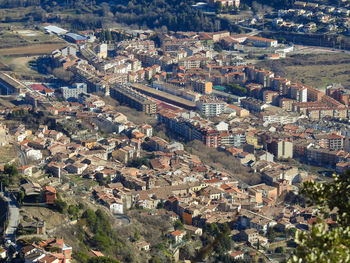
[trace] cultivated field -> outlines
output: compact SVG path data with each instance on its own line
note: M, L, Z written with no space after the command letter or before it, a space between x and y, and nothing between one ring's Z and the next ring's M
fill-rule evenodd
M5 71L11 71L16 73L27 79L38 78L40 75L33 66L38 56L50 54L53 50L62 48L68 44L65 41L54 35L48 35L39 30L29 29L19 26L12 26L8 27L0 27L0 70Z
M275 72L279 75L287 78L293 81L301 82L307 85L309 85L318 89L323 89L328 85L334 83L340 83L344 86L350 87L350 55L346 54L337 54L332 54L293 55L288 58L276 61L265 61L258 64L259 67L268 68Z
M19 47L8 48L0 49L0 56L8 56L10 55L15 56L13 55L20 56L30 56L48 54L52 52L53 50L61 48L66 46L68 44L62 43L55 43L51 44L40 44L27 46Z

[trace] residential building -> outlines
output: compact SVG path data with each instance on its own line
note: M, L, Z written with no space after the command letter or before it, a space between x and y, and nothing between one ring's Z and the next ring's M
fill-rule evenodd
M111 98L112 97L123 103L125 103L132 107L136 108L139 111L145 112L147 114L155 114L157 110L155 101L147 96L142 94L131 88L126 86L118 85L114 85L114 87L110 89L111 94Z
M227 103L214 97L204 96L202 96L199 101L197 101L196 105L201 114L205 116L216 116L221 114L225 112Z
M278 41L273 39L269 39L255 36L248 36L246 41L249 43L251 43L255 46L260 47L277 47L278 43Z
M78 99L79 95L83 93L87 93L87 85L84 83L77 83L72 86L66 87L62 87L61 89L63 97L68 100L71 99Z

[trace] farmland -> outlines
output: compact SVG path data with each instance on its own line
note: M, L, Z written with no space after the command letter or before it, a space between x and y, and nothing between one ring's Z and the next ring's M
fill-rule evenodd
M32 66L38 56L50 54L54 50L64 47L68 44L58 37L53 35L46 35L43 31L31 29L27 29L19 26L12 26L8 27L0 27L0 70L13 72L30 79L38 77L40 75Z

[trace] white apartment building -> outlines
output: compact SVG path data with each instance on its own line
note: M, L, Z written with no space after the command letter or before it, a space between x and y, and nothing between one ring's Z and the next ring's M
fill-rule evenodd
M196 106L202 115L207 116L216 116L221 114L225 112L226 107L227 103L219 99L206 96L202 96L199 101L196 102Z

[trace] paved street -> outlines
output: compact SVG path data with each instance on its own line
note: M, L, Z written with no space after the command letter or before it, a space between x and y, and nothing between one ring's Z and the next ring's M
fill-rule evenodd
M15 241L15 234L19 221L19 211L16 200L12 194L10 196L2 194L2 195L4 198L9 204L9 210L8 225L6 230L5 231L5 239L8 240Z

